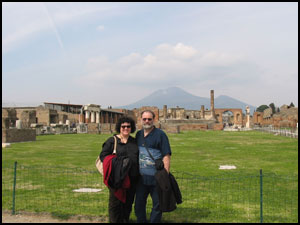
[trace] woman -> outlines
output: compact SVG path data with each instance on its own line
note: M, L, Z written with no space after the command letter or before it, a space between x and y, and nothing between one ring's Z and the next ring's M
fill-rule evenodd
M117 135L113 135L117 138L117 144L116 153L117 157L112 160L122 157L129 159L131 165L128 173L130 182L130 188L126 190L126 199L125 203L119 200L115 195L115 189L109 187L109 223L128 223L136 190L136 185L138 181L139 173L138 161L139 155L139 150L135 139L129 133L134 133L136 129L135 122L132 118L128 117L121 117L116 124L116 129ZM103 162L106 156L113 154L114 142L114 137L110 137L105 142L102 147L102 151L100 154L100 160ZM115 166L113 162L111 166Z

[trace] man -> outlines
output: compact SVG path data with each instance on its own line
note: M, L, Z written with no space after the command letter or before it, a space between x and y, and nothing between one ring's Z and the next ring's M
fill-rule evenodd
M169 143L168 137L163 131L159 129L154 126L154 122L155 114L149 110L144 110L141 114L143 129L137 132L136 137L137 142L139 149L139 168L141 177L140 178L137 186L135 204L135 212L137 219L137 223L146 223L146 206L147 200L149 193L151 196L153 205L152 210L150 217L150 223L158 223L161 221L162 213L159 206L159 198L158 193L156 189L156 182L154 176L156 172L155 163L152 158L157 159L162 159L166 170L169 174L170 168L170 163L171 149ZM150 156L146 148L147 147L152 156Z

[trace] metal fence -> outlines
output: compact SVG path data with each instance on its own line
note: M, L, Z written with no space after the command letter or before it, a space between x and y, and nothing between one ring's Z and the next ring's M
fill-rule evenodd
M245 223L260 222L298 222L298 176L286 177L261 173L255 175L206 177L182 172L172 172L178 182L182 195L183 203L177 206L175 211L163 214L163 222L241 222ZM7 166L2 165L2 210L11 210L12 214L24 211L29 212L44 212L69 215L100 216L108 217L108 190L103 183L103 178L96 170L92 171L76 168L22 166L15 163L15 165ZM147 207L148 217L151 211L152 202L149 196ZM136 220L133 209L131 216L132 221Z
M271 133L275 135L277 135L289 137L294 138L298 138L298 128L296 129L277 129L273 127L255 127L252 129L259 131Z

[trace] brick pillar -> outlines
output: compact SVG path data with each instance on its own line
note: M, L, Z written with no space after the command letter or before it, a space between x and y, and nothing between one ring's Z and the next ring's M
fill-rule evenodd
M173 119L176 119L176 109L172 109Z
M102 112L100 112L100 123L103 124L104 122L104 113Z
M167 105L164 105L163 108L163 117L165 121L167 118Z
M214 90L211 90L211 114L212 118L215 118L214 105Z
M114 117L114 123L117 123L118 119L118 114L115 114Z
M107 111L105 114L105 123L109 123L109 116Z
M201 116L199 116L203 119L205 119L205 110L204 105L201 105Z
M79 123L84 123L84 114L79 114Z

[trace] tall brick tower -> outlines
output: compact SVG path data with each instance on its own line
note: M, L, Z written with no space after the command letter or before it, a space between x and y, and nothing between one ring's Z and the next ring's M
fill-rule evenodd
M210 92L211 98L211 118L214 119L215 118L214 103L214 90L211 90L211 94Z

